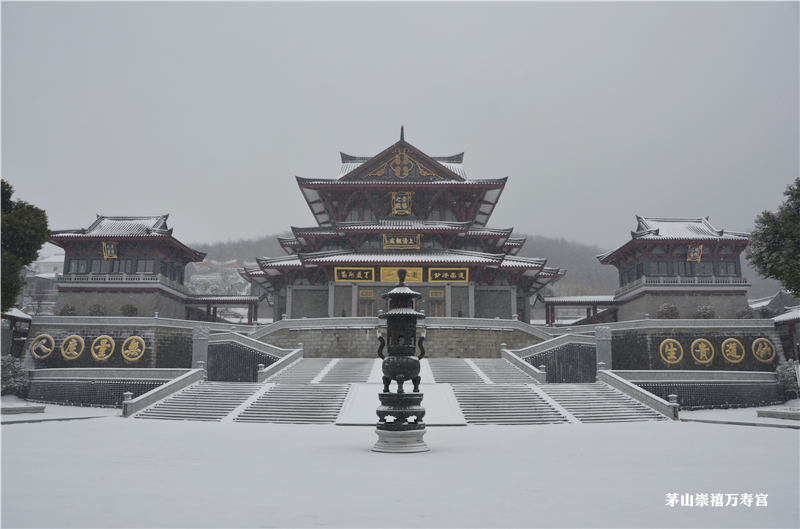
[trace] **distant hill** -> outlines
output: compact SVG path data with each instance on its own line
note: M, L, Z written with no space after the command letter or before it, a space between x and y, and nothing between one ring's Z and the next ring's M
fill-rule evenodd
M565 277L556 283L553 288L553 295L612 295L619 285L617 270L613 267L600 264L596 256L608 250L597 246L588 245L560 238L552 238L522 233L515 237L527 237L527 241L520 251L518 256L546 258L548 267L567 269Z
M293 237L291 231L286 231L281 233L263 236L255 239L245 239L222 241L214 243L192 243L187 246L207 254L206 260L222 262L236 260L240 266L245 262L254 262L256 257L275 257L287 255L278 242L277 237Z
M565 239L515 233L515 237L528 237L518 256L547 258L547 266L567 269L567 274L545 295L611 295L618 287L619 283L617 270L611 266L600 264L596 256L611 249L570 241ZM276 257L286 255L278 242L276 237L292 237L290 230L278 234L268 235L254 239L243 239L212 243L191 243L190 247L207 253L207 260L222 262L236 260L240 266L245 262L254 262L256 257ZM747 294L750 299L765 297L776 293L781 287L777 281L760 278L743 257L743 274L753 285Z

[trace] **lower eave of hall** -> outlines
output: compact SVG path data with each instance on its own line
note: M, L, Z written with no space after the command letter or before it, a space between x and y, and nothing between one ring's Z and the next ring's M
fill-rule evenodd
M359 253L343 251L324 252L294 255L271 259L257 259L259 268L243 268L238 271L243 278L273 293L286 284L292 284L297 278L304 278L312 285L336 281L335 268L385 268L410 267L426 269L429 275L432 268L464 268L469 270L469 280L492 286L501 277L506 278L510 284L520 286L527 292L534 294L547 285L556 282L565 275L566 270L545 267L546 259L525 258L501 254L489 254L452 250L441 252L389 253Z

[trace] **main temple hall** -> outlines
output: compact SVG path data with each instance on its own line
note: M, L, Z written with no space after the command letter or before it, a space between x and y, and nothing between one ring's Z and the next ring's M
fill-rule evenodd
M398 268L407 269L406 282L422 295L415 308L435 317L496 318L530 321L530 300L541 288L562 278L566 270L546 266L546 259L517 256L526 239L512 237L513 228L488 228L488 223L508 178L468 180L463 165L463 153L445 157L429 156L405 141L402 130L400 140L372 158L341 154L342 166L337 179L313 179L296 177L300 189L318 225L292 229L293 237L278 239L288 256L256 258L258 267L243 267L239 273L248 281L265 289L273 297L273 318L373 317L386 308L381 296L396 285Z

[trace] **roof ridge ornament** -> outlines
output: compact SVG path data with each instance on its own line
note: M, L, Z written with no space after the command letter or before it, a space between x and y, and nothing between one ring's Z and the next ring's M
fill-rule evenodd
M403 141L404 141L404 127L405 126L401 125L401 129L400 140Z

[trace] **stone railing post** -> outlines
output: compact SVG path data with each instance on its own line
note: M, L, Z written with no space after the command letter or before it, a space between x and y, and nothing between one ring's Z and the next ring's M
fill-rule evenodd
M208 347L210 332L210 328L207 326L194 326L192 336L193 336L192 359L191 367L197 367L199 362L203 362L203 365L207 364L208 358Z
M595 327L596 351L596 359L599 364L604 364L604 369L613 369L611 343L611 327Z

